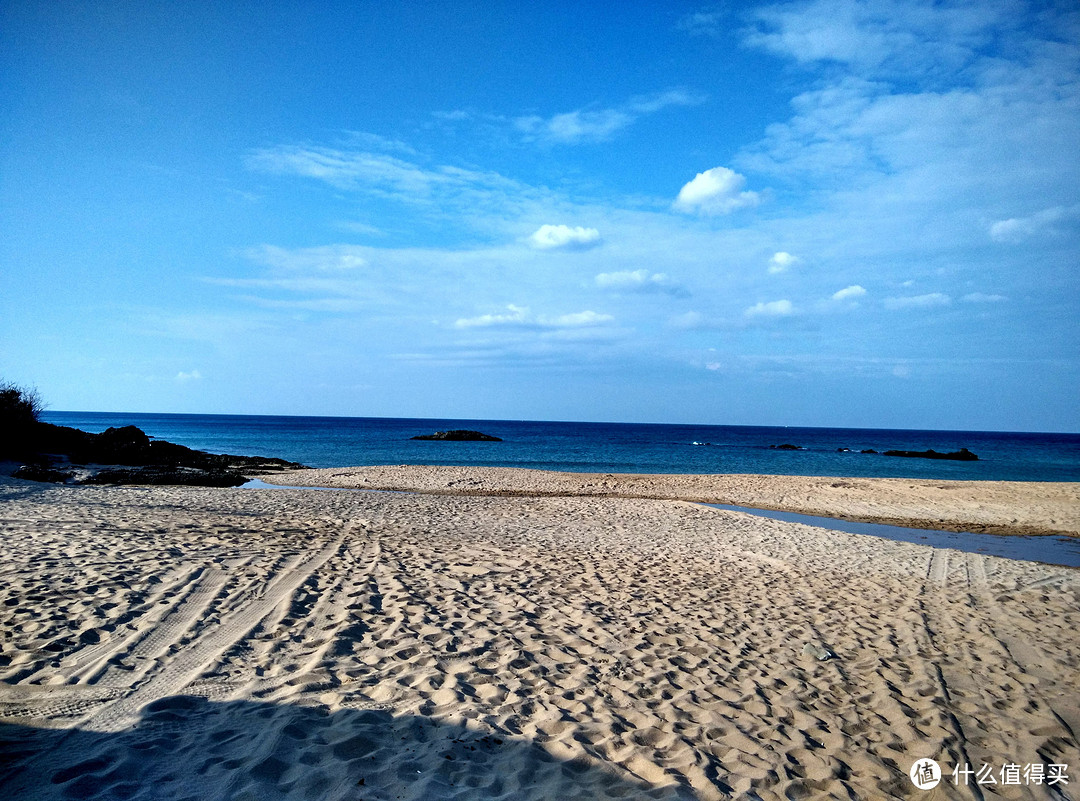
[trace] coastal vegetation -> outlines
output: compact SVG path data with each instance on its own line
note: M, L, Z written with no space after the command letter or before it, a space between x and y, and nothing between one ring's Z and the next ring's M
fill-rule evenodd
M40 418L44 405L38 392L4 381L0 385L0 458L22 463L12 474L19 478L38 481L90 484L160 484L214 486L235 486L245 483L247 476L304 467L300 464L276 458L209 453L162 440L154 440L136 426L111 427L99 434L44 422Z
M0 380L0 458L16 455L20 453L30 444L44 406L40 395L36 389L23 387L6 380Z

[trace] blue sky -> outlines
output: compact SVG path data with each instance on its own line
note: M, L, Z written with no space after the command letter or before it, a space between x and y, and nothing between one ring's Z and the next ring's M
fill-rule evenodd
M0 10L0 376L37 387L51 408L77 410L450 417L1080 431L1080 13L1073 2L880 2L539 4L509 3L45 3L10 0Z

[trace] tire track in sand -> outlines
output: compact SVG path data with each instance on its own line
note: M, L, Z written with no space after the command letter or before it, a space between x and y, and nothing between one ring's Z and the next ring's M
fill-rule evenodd
M1057 699L1050 699L1039 688L1044 666L1056 659L1024 635L1013 614L1006 604L1001 603L991 589L985 566L985 557L977 554L968 554L966 558L969 584L969 596L976 607L985 610L983 628L995 641L1001 654L1016 668L1009 671L1013 680L1006 688L1012 693L1013 687L1018 687L1023 696L1021 700L1010 699L1008 703L1034 713L1042 713L1046 724L1029 732L1042 740L1037 750L1047 763L1062 762L1075 764L1079 754L1077 734L1080 729L1080 711L1075 700L1062 702ZM995 706L1007 704L1004 699L995 701Z
M986 556L953 552L951 557L936 549L930 563L924 589L917 601L927 642L937 655L933 661L947 705L947 713L959 737L951 755L956 765L1000 765L1006 762L1022 764L1035 761L1075 763L1077 753L1075 735L1067 720L1075 715L1072 707L1052 706L1038 688L1038 664L1053 658L1031 643L1009 619L1011 615L1006 606L997 601L986 572ZM967 789L977 798L982 798L982 788L970 784Z
M225 676L266 675L251 682L237 684L235 680L224 697L239 698L249 691L256 698L274 698L277 691L293 692L300 686L310 688L316 685L329 689L339 687L342 679L326 669L328 654L362 637L368 610L355 600L370 583L381 558L381 535L370 529L368 521L353 521L350 532L360 531L367 535L360 548L355 542L348 542L327 560L327 584L318 587L313 570L288 603L284 602L263 618L247 640L237 643L223 655L220 674Z
M947 641L959 646L964 640L964 633L952 622L952 614L941 615L939 609L947 603L948 590L952 585L949 578L951 550L932 548L927 575L914 602L921 625L919 630L912 633L929 654L936 653L937 657L931 660L932 673L946 705L944 711L947 722L955 734L954 745L945 747L955 765L970 765L973 761L968 750L969 737L957 713L956 704L958 696L962 697L971 690L971 675L961 676L959 671L948 670L948 651L941 646ZM969 787L976 801L982 801L984 795L977 784Z
M223 621L198 639L132 692L100 708L81 722L79 727L104 732L118 732L134 724L141 709L151 702L174 694L196 679L231 647L253 629L282 602L294 592L341 548L351 528L350 523L342 534L304 562L282 572L269 583L262 594L248 599L230 612L226 611Z

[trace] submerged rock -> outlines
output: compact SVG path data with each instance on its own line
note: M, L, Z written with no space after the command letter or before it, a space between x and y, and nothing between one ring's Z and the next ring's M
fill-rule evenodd
M503 441L501 438L475 431L469 430L450 430L448 431L439 431L429 435L420 435L411 437L412 440L453 441Z

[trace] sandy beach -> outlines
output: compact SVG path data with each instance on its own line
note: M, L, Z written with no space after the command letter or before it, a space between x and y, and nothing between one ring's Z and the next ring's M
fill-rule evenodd
M1080 536L1080 484L1068 482L956 481L905 479L812 477L773 475L654 475L574 473L511 468L438 466L420 467L401 465L290 471L270 477L273 484L486 496L551 496L662 499L725 504L919 528L1001 534Z
M1007 531L1080 534L1079 485L743 476L595 476L498 469L389 467L294 472L274 482L422 491L418 494L235 489L63 487L0 479L0 797L24 799L544 799L1075 798L1080 781L1080 572L815 528L700 506L701 500L866 519ZM1004 783L1001 770L1034 764L1051 774L1065 765L1069 783ZM947 775L935 790L918 791L907 776L913 762L935 758ZM988 765L998 783L974 788L953 784L953 767Z

